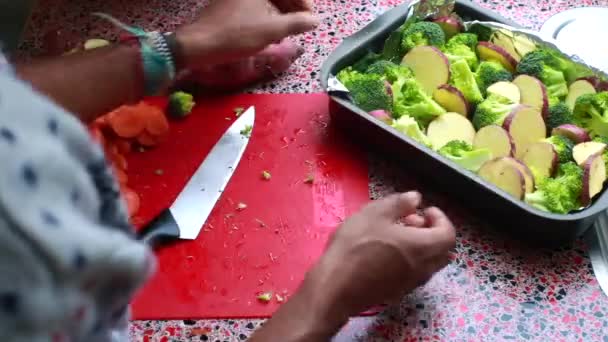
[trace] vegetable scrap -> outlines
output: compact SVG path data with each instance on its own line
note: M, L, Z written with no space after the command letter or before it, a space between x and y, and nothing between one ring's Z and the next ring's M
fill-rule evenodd
M262 302L266 303L270 302L273 297L273 293L271 292L263 292L257 296L257 299Z
M261 226L259 227L264 227L262 228L266 227L266 224L262 221L261 220L256 218L255 221Z
M157 175L162 175L164 174L164 170L160 169L157 169L153 172Z
M237 107L233 109L234 112L236 117L240 116L244 111L245 109L242 107Z
M240 202L239 204L238 202L236 209L240 211L241 211L247 208L247 204Z
M167 108L167 112L171 117L176 118L182 118L186 116L190 115L196 103L195 103L193 95L182 91L177 91L172 93L169 97Z
M349 90L353 103L377 120L430 149L452 163L496 186L515 198L543 211L566 214L590 205L602 190L607 179L608 159L608 81L585 66L577 64L557 50L534 42L524 34L475 24L467 30L458 15L452 14L438 18L425 20L416 19L410 20L388 36L381 53L370 52L360 60L338 72L337 79Z
M263 171L262 172L262 178L265 180L270 180L271 178L271 173L265 170Z
M284 302L285 298L284 300L284 297L278 294L275 295L277 302L281 303Z
M307 177L307 178L304 179L304 183L309 184L313 184L314 182L314 176L313 174L309 174Z
M248 138L250 138L252 132L253 126L251 125L246 125L244 129L240 131L241 135L242 135Z

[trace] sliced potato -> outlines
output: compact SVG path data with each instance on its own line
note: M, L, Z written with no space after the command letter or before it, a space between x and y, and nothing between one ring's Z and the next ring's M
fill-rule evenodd
M546 87L541 81L534 77L527 75L518 75L512 82L519 88L521 97L521 104L528 105L538 110L542 113L543 118L546 118L548 114L548 97Z
M433 99L441 106L449 112L453 112L458 113L465 116L468 116L470 105L460 90L453 86L446 84L440 86L434 91L433 95Z
M581 143L575 145L572 150L573 158L578 165L582 167L589 157L595 154L602 154L606 148L606 144L599 142L590 141Z
M503 128L507 130L512 138L515 146L515 155L517 159L521 159L528 146L545 138L546 138L546 126L539 111L529 106L519 105L508 115L503 124Z
M572 124L565 124L557 127L552 130L551 135L558 135L563 136L569 139L575 143L579 143L584 142L591 140L590 136L584 129Z
M581 79L583 80L578 80L572 83L569 87L568 94L565 101L566 105L573 111L575 105L576 99L580 96L587 94L595 94L596 92L594 85L587 80Z
M452 113L448 112L448 113L443 114L432 121L429 125L427 131L427 135L434 149L439 149L449 142L455 140L461 140L469 144L472 144L475 136L475 130L471 122L465 117L458 113Z
M402 64L408 66L413 72L416 79L421 85L427 94L431 96L440 85L448 83L450 76L450 70L448 58L437 48L433 46L419 46L410 50L403 58Z
M585 206L590 205L595 196L602 191L604 183L606 180L606 170L604 161L601 154L593 154L584 163L583 170L584 168L583 177L583 189L581 195L581 203Z
M482 41L478 43L477 50L479 56L481 60L489 60L498 62L511 72L515 72L517 61L512 55L503 48L489 42Z
M504 81L494 83L487 88L487 94L494 94L502 96L509 99L515 103L520 103L521 99L521 94L518 86L513 83Z
M500 29L495 31L490 40L493 44L502 48L510 54L515 60L517 62L521 61L521 57L515 49L513 36L505 31Z
M509 157L503 157L486 162L478 171L478 176L513 196L514 197L521 200L525 194L525 180L523 175L510 159Z
M511 137L507 131L498 125L490 125L482 128L476 133L473 143L473 148L487 148L492 152L493 158L513 156L514 146Z
M514 158L506 158L505 161L513 163L514 166L517 167L524 177L524 183L525 191L526 193L530 193L534 192L535 188L535 183L534 176L530 169L525 164Z
M522 158L523 163L528 166L529 169L533 169L536 171L537 175L543 178L553 176L557 168L559 159L555 148L552 144L544 142L539 142L529 145Z

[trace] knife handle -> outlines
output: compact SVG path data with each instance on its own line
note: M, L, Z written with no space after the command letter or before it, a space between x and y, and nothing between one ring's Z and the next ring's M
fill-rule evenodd
M178 240L180 236L180 231L176 221L169 209L165 209L152 221L139 232L138 233L138 238L154 249L162 245Z

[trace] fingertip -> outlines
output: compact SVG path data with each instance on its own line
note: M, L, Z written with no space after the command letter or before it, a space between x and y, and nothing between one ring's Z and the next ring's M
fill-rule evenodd
M319 19L314 16L311 12L303 11L305 12L300 12L285 14L284 16L288 22L288 27L289 35L293 35L303 33L315 29L320 23Z
M425 218L417 214L412 214L406 217L405 216L404 223L408 226L416 227L419 228L424 227L426 222Z

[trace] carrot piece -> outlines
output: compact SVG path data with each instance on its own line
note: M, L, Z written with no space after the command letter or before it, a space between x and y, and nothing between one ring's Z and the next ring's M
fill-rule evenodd
M140 200L139 196L136 192L131 189L127 187L123 187L122 190L123 197L126 202L129 217L133 217L139 211L140 205Z
M115 143L119 152L123 154L128 154L131 150L131 142L125 139L120 139L120 138L116 140Z
M146 123L145 130L152 135L158 136L162 136L168 133L169 129L169 123L164 113L157 107L149 106L145 113L146 113Z
M125 171L123 171L114 165L112 166L114 173L114 174L119 184L124 184L126 185L128 181L128 176Z
M145 131L137 137L137 140L140 145L147 147L153 147L159 144L160 142L160 138L151 134L146 131Z
M146 122L142 112L130 106L124 106L118 109L109 115L108 120L112 129L119 137L126 138L133 138L140 134L145 128Z

